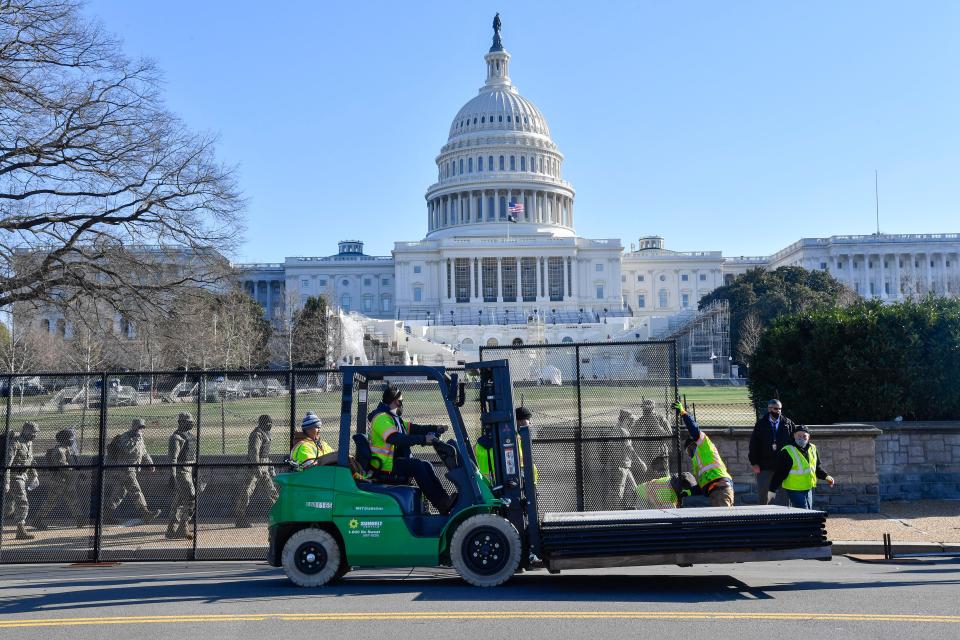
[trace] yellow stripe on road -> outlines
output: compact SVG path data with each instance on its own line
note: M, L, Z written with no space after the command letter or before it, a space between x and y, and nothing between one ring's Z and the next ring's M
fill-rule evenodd
M718 620L789 621L835 621L960 623L960 616L952 615L841 613L759 613L676 611L672 612L654 611L609 611L605 612L541 611L490 611L479 612L372 613L368 612L322 613L272 613L250 614L134 616L79 618L18 619L0 621L0 629L19 628L100 625L232 622L286 621L293 622L316 621L413 621L436 620L598 620Z

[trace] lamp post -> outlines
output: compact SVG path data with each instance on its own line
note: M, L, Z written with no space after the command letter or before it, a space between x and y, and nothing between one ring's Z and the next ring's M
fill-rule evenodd
M451 309L450 312L451 320L451 324L452 326L456 326L456 324L454 316L454 310Z
M483 311L482 308L480 309L478 309L478 325L481 326L482 326L482 315Z
M430 322L431 312L429 311L426 312L427 319L427 323L428 327L430 326Z

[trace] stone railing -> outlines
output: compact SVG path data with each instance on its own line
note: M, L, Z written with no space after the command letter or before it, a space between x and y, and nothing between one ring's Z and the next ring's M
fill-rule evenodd
M909 423L880 422L871 424L883 432L877 439L877 466L880 479L881 497L886 500L900 500L960 498L960 422L915 422Z

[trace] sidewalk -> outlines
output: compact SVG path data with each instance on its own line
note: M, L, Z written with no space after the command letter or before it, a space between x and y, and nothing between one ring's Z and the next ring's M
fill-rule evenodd
M880 513L866 514L832 515L827 520L828 537L834 544L834 553L882 553L883 534L890 533L895 553L931 553L945 551L960 553L960 501L938 500L924 500L908 502L881 502Z

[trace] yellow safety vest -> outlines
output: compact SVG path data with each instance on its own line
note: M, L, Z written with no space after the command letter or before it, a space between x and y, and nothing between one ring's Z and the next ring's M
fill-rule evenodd
M316 464L317 459L324 455L333 451L331 447L323 441L316 442L309 439L305 439L298 442L291 451L290 460L300 465L300 471Z
M406 434L410 423L397 417L386 411L376 415L371 424L370 443L372 458L380 463L373 463L371 467L386 473L392 472L393 467L395 446L387 442L387 438L394 433Z
M693 472L700 487L704 488L717 479L730 476L715 446L707 435L701 432L697 442L697 446L692 460Z
M649 508L671 508L677 506L678 497L672 485L670 475L665 477L657 478L637 486L635 490L639 497L643 498ZM687 490L686 494L690 494Z
M783 489L798 491L806 491L815 487L817 483L816 473L817 461L817 451L815 445L810 444L808 450L808 459L804 457L796 447L792 445L785 446L783 450L789 454L792 460L792 467L787 477L782 484Z

